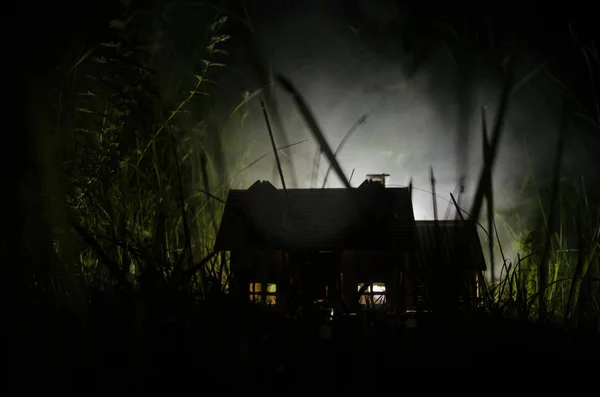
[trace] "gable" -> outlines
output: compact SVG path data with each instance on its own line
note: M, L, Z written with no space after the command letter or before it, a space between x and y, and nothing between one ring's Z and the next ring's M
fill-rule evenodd
M416 221L416 227L417 263L419 267L432 266L440 267L447 266L464 270L486 270L486 265L475 222L466 220L464 221L438 221L436 226L436 221Z
M410 244L410 230L414 221L410 193L407 188L358 189L287 189L289 208L283 191L276 189L267 182L257 183L247 190L231 190L227 199L215 246L215 250L228 250L245 248L294 249L366 249L407 250Z

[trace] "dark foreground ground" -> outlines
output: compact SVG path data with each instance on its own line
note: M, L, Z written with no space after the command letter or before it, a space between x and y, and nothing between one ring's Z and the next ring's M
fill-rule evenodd
M570 336L552 327L530 324L523 321L495 318L485 315L455 315L445 318L422 314L409 324L382 318L347 317L331 324L331 337L326 340L319 337L319 322L291 320L250 309L216 305L206 308L199 308L183 316L164 316L159 320L147 315L144 327L132 310L107 309L93 312L86 327L78 326L74 318L62 315L36 315L21 323L18 341L8 348L15 353L11 366L25 390L33 387L39 393L59 393L63 395L135 395L158 394L158 388L167 387L171 396L198 393L221 395L257 395L274 388L288 394L309 392L313 395L341 394L356 395L399 381L414 370L440 373L440 369L462 376L492 371L496 374L535 373L555 368L565 371L595 371L600 365L600 342L596 336L584 335Z

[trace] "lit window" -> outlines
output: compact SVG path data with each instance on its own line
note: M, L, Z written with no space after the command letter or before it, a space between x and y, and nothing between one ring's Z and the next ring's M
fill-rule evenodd
M361 293L359 301L361 305L366 306L380 306L386 304L386 288L384 283L372 283ZM364 288L364 283L358 283L358 290L359 292Z
M249 293L250 301L259 303L263 302L263 294L265 299L264 302L269 305L274 305L276 302L276 284L268 283L269 284L257 283L250 283L249 288Z

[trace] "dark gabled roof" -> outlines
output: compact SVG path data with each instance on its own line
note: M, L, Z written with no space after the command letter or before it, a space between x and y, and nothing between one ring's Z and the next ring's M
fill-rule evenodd
M464 221L438 221L436 226L436 221L416 221L417 262L419 267L431 266L449 266L455 269L470 270L486 270L486 266L481 245L477 231L476 224L472 221L466 220Z
M379 183L366 183L355 189L287 189L287 198L289 202L289 211L286 202L286 194L269 183L258 181L247 190L230 190L215 244L215 250L230 250L247 248L262 249L318 249L322 250L357 249L406 250L409 246L410 229L414 223L413 210L408 188L385 188Z

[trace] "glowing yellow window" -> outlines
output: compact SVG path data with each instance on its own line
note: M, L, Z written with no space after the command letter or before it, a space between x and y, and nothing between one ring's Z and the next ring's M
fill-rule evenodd
M267 284L261 283L250 283L249 288L250 297L250 301L259 303L263 302L263 295L264 297L264 301L266 304L273 305L276 303L276 284L268 283Z
M380 306L385 304L387 300L386 297L386 288L384 283L374 282L365 288L360 295L359 301L361 305L366 306ZM358 290L359 292L364 288L364 283L358 283Z

